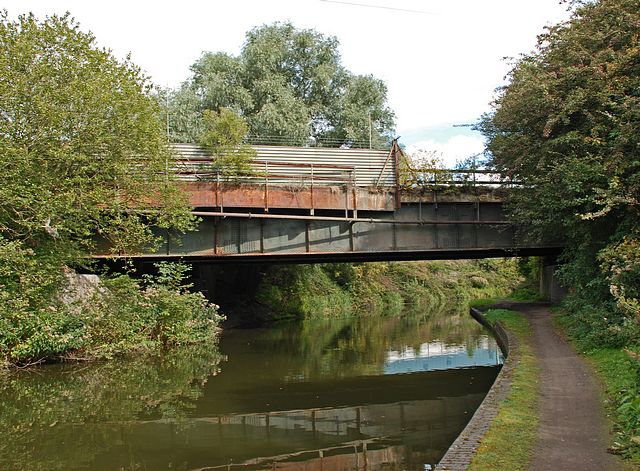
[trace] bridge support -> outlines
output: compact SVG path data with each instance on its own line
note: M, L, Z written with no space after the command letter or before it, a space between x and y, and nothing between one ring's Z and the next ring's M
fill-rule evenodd
M556 274L556 272L559 266L556 256L545 256L541 258L539 286L540 294L554 303L563 300L567 293L567 290L560 283Z

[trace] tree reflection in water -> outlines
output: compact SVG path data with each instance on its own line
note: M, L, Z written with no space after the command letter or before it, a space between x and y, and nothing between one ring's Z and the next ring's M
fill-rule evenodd
M225 333L220 342L221 356L216 347L178 350L161 357L132 358L88 365L54 365L11 375L0 385L0 426L4 436L0 444L0 469L14 470L131 469L297 468L332 470L355 469L421 469L437 461L468 420L490 386L499 368L495 344L490 342L482 328L466 316L448 313L310 321L267 329L238 330ZM388 374L390 357L411 351L414 359L426 345L438 345L435 356L468 351L469 366L477 365L479 354L487 366L443 371L420 371L409 374Z

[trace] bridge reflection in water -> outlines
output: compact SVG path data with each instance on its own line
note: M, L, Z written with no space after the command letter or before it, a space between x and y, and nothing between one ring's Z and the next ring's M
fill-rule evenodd
M301 338L302 333L293 326L274 329L230 332L223 337L221 349L230 356L218 375L209 379L188 417L178 421L150 420L122 424L110 432L118 434L127 448L116 447L98 460L96 469L102 469L98 463L124 463L127 456L142 458L147 469L166 469L168 463L181 469L333 471L360 470L424 470L437 463L481 402L494 380L502 360L495 342L471 324L472 339L464 345L424 337L425 330L434 329L434 324L413 324L407 319L376 319L395 331L387 350L378 352L370 351L356 362L358 369L336 368L336 359L323 346L323 361L313 364L303 352L309 349L314 336ZM347 321L337 319L334 332L350 346L356 332L369 332L370 318ZM303 346L299 354L291 358L284 342ZM338 352L348 357L359 352L353 345ZM405 341L392 340L399 336L407 336ZM316 338L323 335L315 329ZM325 360L330 367L321 367Z
M340 391L341 402L375 402L364 405L325 407L254 413L224 414L182 420L178 422L149 421L121 425L118 430L133 456L147 456L145 463L148 469L165 469L168 463L188 462L190 470L224 469L271 470L275 469L335 471L354 470L410 469L423 471L425 466L437 463L443 452L461 431L484 397L497 372L497 367L476 368L390 376L389 387L399 401L390 403L375 403L380 377L345 380L349 385L335 385ZM277 405L289 402L297 406L302 405L305 396L318 400L317 390L309 383L303 387L264 391L264 396ZM99 460L112 463L123 459L104 456ZM452 388L464 393L451 395ZM445 383L447 387L446 394L441 388Z

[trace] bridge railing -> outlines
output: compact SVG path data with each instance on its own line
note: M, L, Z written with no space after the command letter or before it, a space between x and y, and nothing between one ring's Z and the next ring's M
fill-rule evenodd
M355 217L358 209L358 170L355 166L331 164L259 160L252 161L248 170L232 174L219 168L209 157L200 159L174 160L173 169L180 181L210 183L215 197L215 206L221 208L228 205L239 207L257 207L256 204L266 211L273 207L307 209L313 214L316 209L331 209L344 210L346 216L350 211Z
M299 185L303 186L316 185L356 185L357 177L357 172L354 166L311 163L282 162L265 160L255 160L251 162L249 168L239 172L218 167L211 159L191 159L187 160L174 160L173 169L179 180L186 181L211 181L221 183L275 185Z
M517 186L519 182L492 170L476 169L447 169L427 168L407 172L401 176L401 186L404 188L428 188L449 187L466 187L481 186L495 188Z

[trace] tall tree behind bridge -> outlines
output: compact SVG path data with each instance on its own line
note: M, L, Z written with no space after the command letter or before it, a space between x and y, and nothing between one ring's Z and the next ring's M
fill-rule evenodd
M640 333L640 164L640 0L601 0L592 2L580 2L569 21L549 29L539 37L537 49L519 60L510 74L510 84L501 90L493 106L493 112L484 117L480 127L488 138L494 167L523 181L524 187L513 196L512 217L531 228L539 238L563 238L568 245L563 271L565 282L577 289L582 303L608 303L617 316L603 316L597 308L593 317L581 316L588 334L598 343L625 343Z
M246 119L250 135L265 143L307 144L310 139L321 143L338 145L355 141L368 144L370 137L373 145L378 146L389 141L393 134L394 114L387 104L387 89L384 82L370 75L353 75L342 66L338 50L338 40L309 29L296 29L291 23L275 23L255 28L248 32L241 54L236 57L220 52L203 54L191 67L193 75L170 97L169 106L171 139L175 141L199 141L202 134L202 117L205 110L231 109Z

